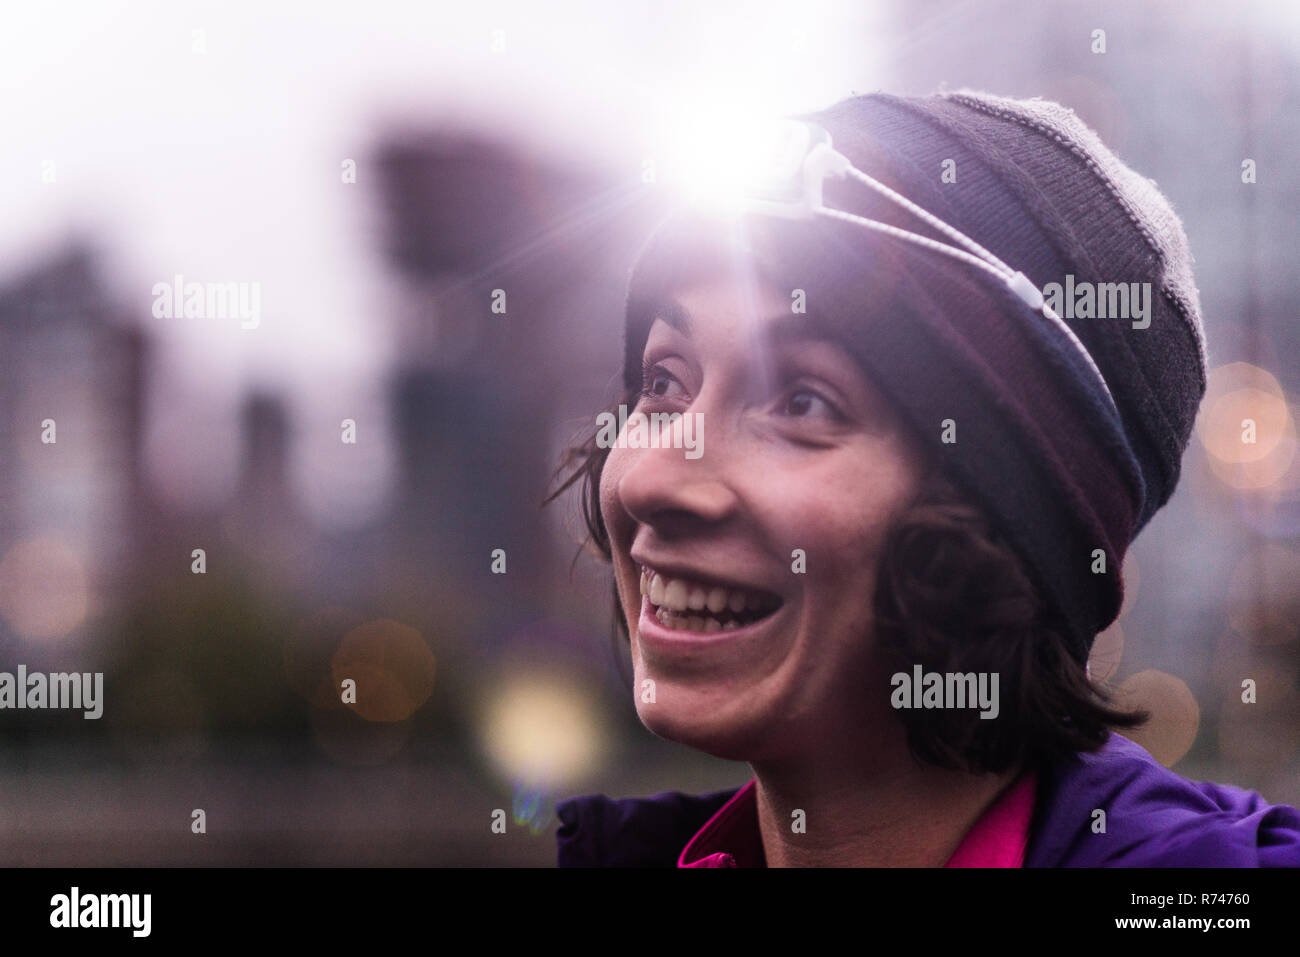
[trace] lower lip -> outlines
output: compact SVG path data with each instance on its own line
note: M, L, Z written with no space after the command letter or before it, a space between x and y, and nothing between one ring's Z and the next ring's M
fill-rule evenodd
M721 647L750 638L765 628L779 613L779 609L766 617L740 627L712 632L699 632L666 628L656 617L648 596L642 596L641 614L638 623L638 637L648 645L668 650L696 651Z

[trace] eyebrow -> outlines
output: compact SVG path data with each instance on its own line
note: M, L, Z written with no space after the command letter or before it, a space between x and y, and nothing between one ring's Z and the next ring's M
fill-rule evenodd
M810 314L782 313L759 320L761 331L759 337L764 343L771 345L803 340L835 341L818 327L817 319ZM668 298L658 302L651 314L651 325L655 319L661 320L684 335L692 336L694 316L675 299Z
M655 320L661 320L683 334L688 336L692 335L692 318L689 313L680 303L673 299L666 299L656 303L651 313L651 326Z

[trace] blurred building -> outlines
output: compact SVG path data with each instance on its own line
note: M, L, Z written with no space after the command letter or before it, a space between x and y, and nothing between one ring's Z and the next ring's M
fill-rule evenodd
M449 580L481 588L488 580L492 549L507 550L512 594L539 610L557 594L572 555L572 542L550 535L540 507L560 447L586 426L609 397L604 391L620 361L624 276L659 207L659 198L640 181L640 170L594 172L573 166L558 168L508 145L439 133L396 134L378 148L387 253L400 275L409 309L397 319L404 363L394 372L392 394L396 446L400 449L402 482L395 508L400 518L400 553Z
M85 635L87 626L108 610L130 576L138 530L143 394L147 355L143 334L126 324L99 272L90 246L74 242L55 257L0 286L0 547L0 636L36 640Z

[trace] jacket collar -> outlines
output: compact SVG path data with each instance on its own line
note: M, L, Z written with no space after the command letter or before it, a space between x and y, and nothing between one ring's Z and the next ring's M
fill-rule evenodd
M1035 805L1036 773L1028 771L1016 778L985 811L965 836L945 867L1019 867L1023 864ZM693 836L682 851L677 862L677 867L766 867L766 862L757 818L756 781L752 779L732 796Z

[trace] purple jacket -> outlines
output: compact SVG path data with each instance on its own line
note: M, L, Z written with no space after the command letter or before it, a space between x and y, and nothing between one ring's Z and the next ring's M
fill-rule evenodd
M1025 867L1212 867L1300 866L1300 812L1288 805L1270 805L1258 794L1233 786L1190 781L1163 767L1144 748L1115 733L1097 754L1081 754L1039 772L1037 797L1025 862ZM599 794L562 801L556 809L561 822L557 834L559 866L675 866L682 848L738 788L697 796L671 792L644 798L611 799ZM1105 810L1105 833L1093 833L1094 809Z

